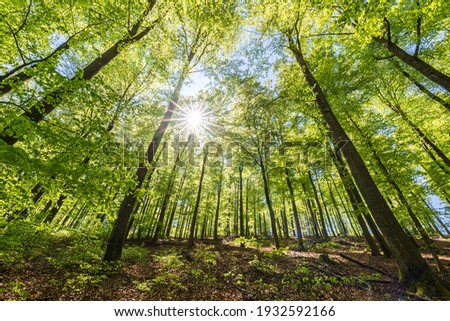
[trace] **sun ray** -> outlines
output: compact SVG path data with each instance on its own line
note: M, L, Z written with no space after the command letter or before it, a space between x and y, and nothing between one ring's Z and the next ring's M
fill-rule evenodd
M181 133L194 134L197 136L213 136L214 134L213 128L219 127L214 122L214 112L210 110L206 104L199 102L189 102L189 103L178 105L179 108L174 112L174 117L171 119L176 122L176 126L178 126Z

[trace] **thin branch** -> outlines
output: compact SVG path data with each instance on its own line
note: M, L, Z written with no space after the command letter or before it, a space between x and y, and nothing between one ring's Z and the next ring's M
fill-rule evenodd
M306 36L307 38L311 37L324 36L340 36L353 35L356 33L352 32L342 32L340 33L325 33L311 34Z
M31 10L31 7L33 3L32 0L31 0L28 6L26 15L22 23L16 31L16 34L22 30L22 29L25 25Z
M392 58L396 56L392 54L393 55L391 55L384 57L375 56L374 58L378 61L391 59Z
M17 48L21 58L24 64L25 63L26 63L23 53L19 45L18 40L16 34L12 28L11 26L5 18L5 23L6 23L13 36L15 42L16 48Z

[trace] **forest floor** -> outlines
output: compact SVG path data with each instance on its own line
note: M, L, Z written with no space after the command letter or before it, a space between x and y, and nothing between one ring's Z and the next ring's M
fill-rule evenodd
M0 300L287 300L418 300L423 299L404 291L397 280L397 268L394 260L380 256L374 258L367 250L363 239L354 237L337 237L325 242L318 242L306 238L307 252L295 251L295 240L283 240L281 249L275 250L268 240L225 239L217 246L210 240L198 241L194 249L186 253L186 240L164 241L157 245L129 244L127 257L121 264L97 267L86 262L58 268L49 263L49 258L36 257L19 265L14 265L0 270ZM445 267L450 271L450 239L434 239ZM421 251L430 265L435 268L431 256L420 246ZM440 272L439 278L450 280L449 272Z

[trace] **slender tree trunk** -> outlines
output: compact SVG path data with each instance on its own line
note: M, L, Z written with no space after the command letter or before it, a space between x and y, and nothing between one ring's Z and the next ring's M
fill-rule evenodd
M302 231L299 218L296 204L295 200L295 196L292 184L290 179L289 172L287 167L285 167L286 182L288 187L291 203L296 230L296 232L298 240L299 250L301 251L305 251L305 247L304 244Z
M329 236L326 228L323 210L321 204L319 200L318 195L312 176L310 171L308 171L308 173L309 181L310 181L313 192L314 197L316 202L318 211L319 213L320 221L322 228L322 234L325 239L329 239Z
M430 268L406 234L392 212L375 183L361 157L347 134L342 127L332 111L324 94L320 86L309 69L309 67L301 51L300 40L297 33L297 40L296 44L290 37L290 48L300 66L308 84L314 93L317 105L334 139L344 155L357 185L368 206L385 238L388 243L399 266L400 278L403 284L408 288L414 290L419 293L430 295L441 295L445 296L450 295L450 290L434 276Z
M431 220L436 219L447 234L447 237L450 237L450 231L448 228L439 217L439 214L435 212L435 210L430 206L426 200L421 197L420 198L429 210L430 212L430 218Z
M246 188L245 208L245 236L248 237L249 237L249 217L248 213L249 209L249 179L247 179Z
M307 209L311 220L312 226L312 230L315 237L320 237L320 235L319 231L316 217L312 208L311 201L310 199L306 199L305 201L305 205ZM305 191L305 188L306 190L305 184L302 184Z
M243 199L243 181L242 177L243 167L241 164L239 167L239 192L238 190L239 196L239 224L240 229L239 230L239 234L240 238L245 236L244 223L244 218ZM240 245L243 246L243 244Z
M402 118L419 137L423 144L426 151L430 149L434 151L436 154L447 167L442 169L449 174L450 172L450 160L441 149L426 136L408 117L398 104L394 105L385 99L389 108L402 117ZM431 157L435 159L431 154Z
M253 193L253 200L252 198L253 204L253 226L254 236L257 237L257 229L258 223L257 219L256 206L256 194L254 190ZM261 229L259 229L259 233L261 233Z
M450 103L447 102L443 99L429 90L417 80L410 74L402 68L401 67L399 63L395 60L393 62L395 67L407 78L421 91L425 94L431 99L434 100L443 106L449 111L450 111Z
M171 212L169 219L167 223L166 236L166 238L170 238L171 226L172 228L173 221L177 207L179 198L184 185L185 179L187 175L187 171L185 169L184 174L182 180L178 189L178 192L173 202L173 204Z
M267 206L269 211L270 220L271 222L272 232L274 239L276 249L279 249L280 245L277 230L276 224L275 215L272 205L272 202L269 189L269 184L264 164L262 162L258 165L260 165L262 177L263 178L264 190L266 201Z
M163 225L167 208L168 207L170 198L172 194L172 190L176 177L176 171L179 159L179 155L177 155L174 165L169 178L169 182L168 182L166 191L161 208L161 210L158 218L153 236L150 243L152 244L156 244L160 236L161 232L163 229Z
M343 221L342 218L340 211L333 193L329 182L328 179L326 181L327 185L334 208L335 208L336 214L337 217L342 230L342 234L345 235L347 235L347 230Z
M386 48L394 55L408 65L424 75L426 77L443 88L450 92L450 77L437 70L433 67L422 60L416 56L408 54L408 53L394 43L385 38L379 37L373 37L374 40Z
M334 230L333 226L328 210L327 206L324 199L322 191L321 192L320 182L317 182L317 186L320 196L322 202L324 207L325 214L327 218L328 223L331 231L334 236L338 236L337 235Z
M25 82L33 78L33 74L29 73L30 69L37 68L38 64L42 62L47 61L53 57L57 57L66 50L69 49L69 42L74 36L79 33L76 33L63 43L56 48L48 55L46 57L30 61L14 68L0 77L0 95L3 95L9 92L13 89L13 84L20 84ZM19 71L27 67L29 69L19 72Z
M187 244L187 249L191 249L194 245L194 235L196 224L199 208L201 197L202 188L205 170L205 168L207 160L207 155L209 154L205 150L202 165L201 174L199 184L196 201L192 218L189 237Z
M439 271L445 270L444 266L440 260L435 250L434 243L429 237L425 230L412 209L406 197L398 184L394 180L386 167L379 156L368 137L363 132L354 120L348 115L349 118L362 137L364 137L368 146L372 153L381 170L389 183L394 189L396 191L399 198L399 202L406 208L409 215L414 224L418 231L421 237L430 251L437 265Z
M288 219L287 221L286 206L284 196L283 194L283 208L281 211L281 217L283 229L284 230L286 239L289 239L290 235L289 234Z
M217 195L217 201L215 214L214 223L213 237L216 242L218 239L218 227L220 208L221 196L223 180L223 161L221 166L219 183Z

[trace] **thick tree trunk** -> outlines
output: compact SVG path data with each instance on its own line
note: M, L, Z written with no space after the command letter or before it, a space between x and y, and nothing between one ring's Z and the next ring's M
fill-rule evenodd
M443 285L433 274L430 268L414 245L408 237L392 212L375 183L361 157L347 134L333 113L321 88L309 69L309 67L302 54L299 40L297 34L297 44L290 38L290 48L301 68L307 82L314 94L317 105L328 127L332 134L334 141L341 150L345 158L357 185L366 203L374 217L376 222L387 241L399 266L400 278L402 282L406 287L419 293L430 295L450 295L450 290Z

